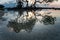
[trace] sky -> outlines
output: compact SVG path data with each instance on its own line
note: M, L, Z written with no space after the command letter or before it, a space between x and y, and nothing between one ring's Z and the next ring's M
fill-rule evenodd
M60 7L60 0L56 1L58 2L55 1L51 3L48 3L50 7ZM8 3L6 4L12 3L16 3L16 0L0 0L0 4L3 4ZM33 4L33 0L28 0L30 5L32 2ZM39 0L41 1L43 0Z
M16 6L15 2L16 4L16 0L0 0L0 4L4 5L6 7L15 7Z
M51 3L49 3L50 5L50 7L56 7L60 8L60 0L56 1L58 2L55 1Z
M0 0L0 4L8 3L11 2L15 3L17 1L15 0Z

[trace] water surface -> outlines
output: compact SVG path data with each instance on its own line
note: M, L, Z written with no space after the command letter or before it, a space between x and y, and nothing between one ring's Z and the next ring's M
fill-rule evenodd
M0 40L60 40L60 10L51 10L47 9L44 9L40 10L25 10L11 11L5 11L7 10L4 11L0 10Z

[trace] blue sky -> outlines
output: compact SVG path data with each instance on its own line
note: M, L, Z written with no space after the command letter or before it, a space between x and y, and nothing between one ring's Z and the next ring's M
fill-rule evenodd
M15 3L17 1L15 0L0 0L0 4L8 3L11 2Z
M15 7L16 5L16 0L0 0L0 4L4 5L6 7Z

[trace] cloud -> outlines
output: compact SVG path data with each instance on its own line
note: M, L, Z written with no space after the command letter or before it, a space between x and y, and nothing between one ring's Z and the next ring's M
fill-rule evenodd
M0 0L0 4L8 3L11 2L15 3L17 1L15 0Z
M55 7L60 8L60 0L56 1L55 1L49 4L50 6L51 7Z

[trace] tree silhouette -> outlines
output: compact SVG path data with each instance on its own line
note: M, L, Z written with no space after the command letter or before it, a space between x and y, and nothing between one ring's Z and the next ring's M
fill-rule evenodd
M20 1L16 4L19 4L17 6L18 8L22 8L23 3Z

